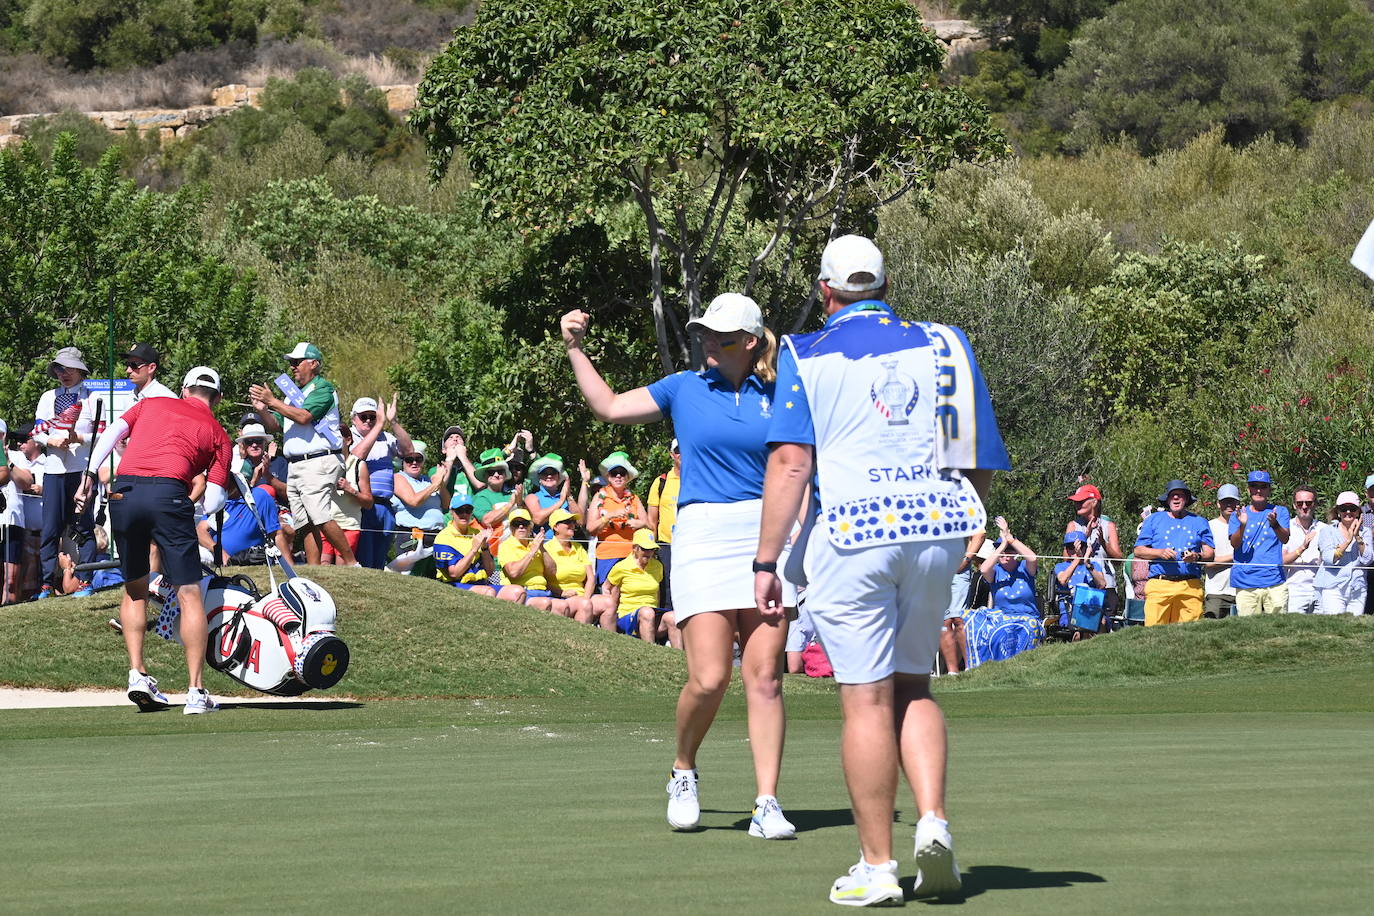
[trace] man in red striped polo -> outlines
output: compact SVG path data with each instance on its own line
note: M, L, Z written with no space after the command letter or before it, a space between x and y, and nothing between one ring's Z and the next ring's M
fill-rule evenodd
M97 468L121 440L129 438L111 493L111 518L126 586L120 612L123 634L130 662L128 697L144 711L166 708L170 702L144 668L143 650L149 570L149 545L158 544L162 576L176 588L180 606L180 634L185 647L189 682L185 714L213 712L218 706L201 684L207 645L207 622L200 587L202 569L195 523L196 512L189 494L192 478L207 473L204 508L210 514L223 507L232 451L230 440L211 412L222 396L219 374L209 367L196 367L185 376L180 398L143 398L107 429L95 446L92 465ZM89 498L95 477L91 473L83 483L78 497L83 505Z

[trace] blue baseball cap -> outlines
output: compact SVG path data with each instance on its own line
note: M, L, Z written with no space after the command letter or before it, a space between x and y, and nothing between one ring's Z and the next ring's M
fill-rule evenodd
M1254 484L1261 483L1266 484L1272 484L1271 478L1268 472L1263 470L1256 470L1250 472L1247 477L1247 484Z
M1081 531L1075 530L1066 532L1063 543L1066 545L1077 542L1085 542L1087 539L1086 534Z
M463 507L473 507L474 503L472 497L464 492L460 491L454 493L450 502L450 510L456 510Z

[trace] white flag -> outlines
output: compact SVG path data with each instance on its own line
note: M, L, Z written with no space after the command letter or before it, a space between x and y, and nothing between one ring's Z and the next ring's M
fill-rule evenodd
M1372 222L1365 232L1354 252L1350 261L1352 265L1374 280L1374 222Z

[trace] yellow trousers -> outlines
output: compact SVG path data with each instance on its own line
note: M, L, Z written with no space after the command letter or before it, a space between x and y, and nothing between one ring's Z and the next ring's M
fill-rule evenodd
M1150 626L1199 620L1203 612L1204 592L1201 580L1197 578L1175 581L1152 577L1146 584L1145 625Z

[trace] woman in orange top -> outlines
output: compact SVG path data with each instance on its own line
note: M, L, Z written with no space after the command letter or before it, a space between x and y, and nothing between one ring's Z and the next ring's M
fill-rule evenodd
M647 526L647 512L638 496L629 490L629 484L639 475L625 451L614 451L601 462L599 469L607 484L593 498L588 508L586 527L589 535L597 538L596 557L596 577L598 585L604 582L612 567L631 553L633 532Z

